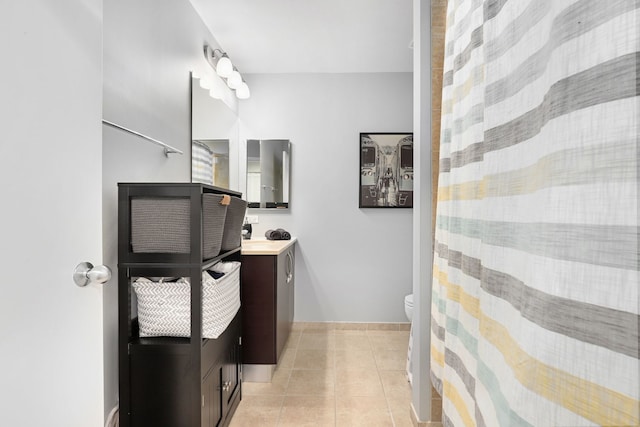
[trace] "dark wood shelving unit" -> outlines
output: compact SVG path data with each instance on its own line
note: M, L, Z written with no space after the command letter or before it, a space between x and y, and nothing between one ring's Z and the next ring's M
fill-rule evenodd
M215 427L228 425L241 397L242 382L241 343L242 319L241 308L227 329L216 339L205 339L202 335L202 272L221 260L240 261L240 246L210 259L203 259L202 240L202 195L206 193L220 194L241 197L241 193L203 184L181 183L120 183L118 201L118 259L119 373L120 427ZM139 337L136 317L132 316L132 279L137 277L188 277L191 284L191 336L187 338L165 337ZM189 198L190 253L134 253L131 244L131 202L132 198Z

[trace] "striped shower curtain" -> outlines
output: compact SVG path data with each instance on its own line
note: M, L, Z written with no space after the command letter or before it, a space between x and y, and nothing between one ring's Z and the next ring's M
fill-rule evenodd
M197 140L193 140L192 143L191 157L192 167L191 178L192 182L202 183L211 185L214 183L213 174L213 152L207 145Z
M640 0L450 0L448 5L442 102L441 151L435 239L431 331L431 380L443 399L443 426L541 426L640 426L639 288L638 219L640 111Z

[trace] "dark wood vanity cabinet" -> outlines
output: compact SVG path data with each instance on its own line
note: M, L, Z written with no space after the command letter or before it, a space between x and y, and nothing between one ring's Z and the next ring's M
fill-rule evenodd
M243 347L243 364L261 364L276 365L291 331L294 312L294 289L295 243L293 243L282 252L276 255L243 255L241 270L242 282L241 299L243 307Z

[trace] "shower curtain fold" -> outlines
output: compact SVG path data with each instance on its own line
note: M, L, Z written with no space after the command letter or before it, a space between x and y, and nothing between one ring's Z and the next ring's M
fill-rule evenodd
M192 167L191 178L192 182L202 183L212 185L213 183L213 169L214 155L212 150L205 144L196 140L192 140Z
M436 227L434 247L431 332L431 380L443 400L443 426L538 426L543 427L640 426L640 292L638 195L640 171L640 0L449 0L446 29Z

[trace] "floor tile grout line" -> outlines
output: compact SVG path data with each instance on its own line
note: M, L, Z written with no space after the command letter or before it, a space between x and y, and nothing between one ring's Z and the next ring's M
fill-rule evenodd
M287 390L289 386L291 380L291 376L293 372L293 366L289 369L287 381L283 391L283 394L280 406L280 409L278 413L278 417L276 419L276 427L280 426L282 414L284 408L284 404L287 397ZM295 360L297 356L298 347L302 334L301 332L294 347L293 364L295 364ZM276 367L277 370L277 364Z
M380 383L382 387L386 405L387 405L387 410L392 422L392 426L395 427L395 421L389 400L387 395L387 391L384 385L380 371L380 366L379 368L378 360L375 356L375 350L369 334L367 334L371 348L372 353L374 358L374 362L376 366L376 370Z

